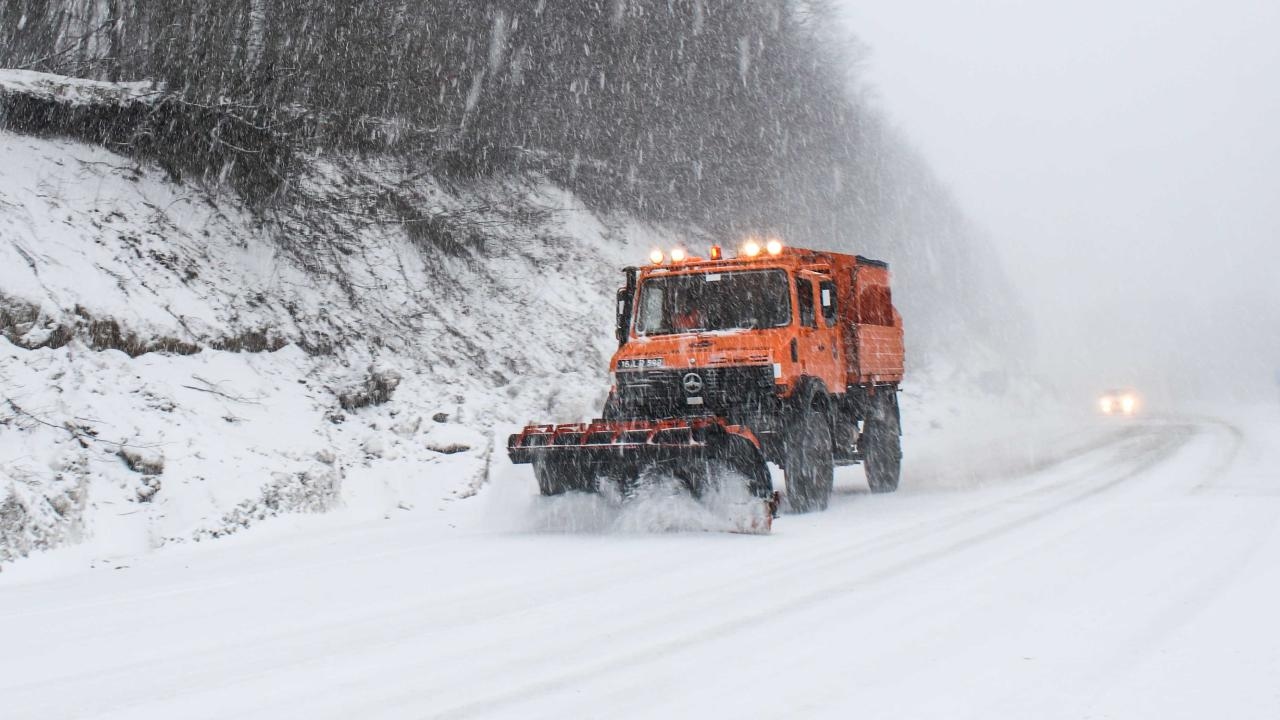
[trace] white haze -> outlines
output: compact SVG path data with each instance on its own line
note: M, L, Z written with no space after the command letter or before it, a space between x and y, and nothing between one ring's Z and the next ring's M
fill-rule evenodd
M1171 400L1280 392L1280 99L1280 4L1272 0L1085 0L1073 3L1034 3L1017 0L900 0L889 2L843 0L849 29L869 49L868 75L885 109L927 158L999 249L1034 321L1040 372L1081 397L1105 386L1131 384Z

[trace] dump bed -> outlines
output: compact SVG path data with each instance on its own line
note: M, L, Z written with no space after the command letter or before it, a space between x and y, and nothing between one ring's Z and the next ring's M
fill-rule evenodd
M904 337L901 317L893 306L889 269L886 263L862 257L831 253L819 253L830 263L832 276L837 285L839 318L848 385L896 383L902 380L904 372Z

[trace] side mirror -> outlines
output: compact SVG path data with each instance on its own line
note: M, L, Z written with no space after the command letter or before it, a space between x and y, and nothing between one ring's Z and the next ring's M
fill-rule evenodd
M615 333L619 346L626 345L630 330L630 320L632 305L632 291L626 287L618 290L616 297L616 329Z

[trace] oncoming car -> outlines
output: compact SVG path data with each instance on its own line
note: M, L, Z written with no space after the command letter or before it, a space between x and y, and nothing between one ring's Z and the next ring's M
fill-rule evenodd
M1140 405L1140 400L1136 392L1131 389L1112 389L1103 393L1098 400L1098 406L1103 415L1114 415L1131 416L1138 412Z

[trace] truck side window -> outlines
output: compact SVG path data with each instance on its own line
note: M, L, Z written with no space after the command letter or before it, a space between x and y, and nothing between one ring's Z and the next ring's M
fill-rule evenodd
M801 325L805 327L816 327L814 303L813 284L808 278L797 278L797 292Z
M822 314L826 327L830 328L835 326L838 314L836 295L836 286L834 282L828 281L820 283L820 303L822 310Z

